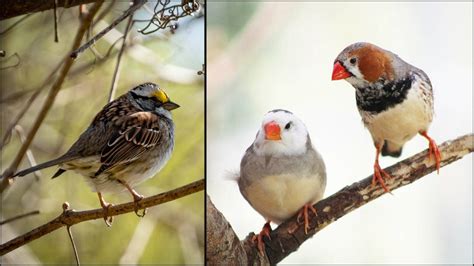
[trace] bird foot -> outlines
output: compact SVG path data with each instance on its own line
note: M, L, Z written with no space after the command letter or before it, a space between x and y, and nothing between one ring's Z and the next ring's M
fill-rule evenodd
M387 186L386 185L382 176L382 175L386 178L391 178L391 177L387 172L382 169L378 163L377 161L374 165L374 172L372 182L372 186L375 186L377 181L378 181L386 193L391 193Z
M104 216L103 218L107 227L111 227L113 223L113 216L109 216L109 208L113 206L113 204L109 203L106 202L103 198L101 194L102 193L98 193L99 198L100 202L101 205L104 211Z
M437 172L439 175L440 164L441 158L441 154L438 147L436 143L432 138L428 136L426 131L419 133L423 136L429 141L429 154L428 156L429 160L433 160L431 159L434 158L436 165Z
M317 215L316 209L310 204L308 203L304 205L299 212L297 218L297 222L300 223L301 223L301 218L304 218L304 226L306 236L308 232L308 229L310 229L309 222L309 220L308 209L312 211L316 217Z
M142 218L143 217L145 216L147 212L147 208L144 208L140 214L139 211L140 210L138 205L139 201L143 199L144 198L143 196L139 194L134 191L136 193L132 193L134 200L135 206L134 211L137 216Z
M143 217L146 215L147 211L147 210L145 207L141 213L139 213L139 204L138 206L139 201L143 199L144 197L138 193L132 188L131 188L129 184L123 180L117 179L118 182L127 188L128 191L132 194L134 201L135 205L134 207L134 211L137 216L142 218Z
M261 256L264 256L265 244L263 240L263 236L267 236L270 240L271 239L270 234L271 230L270 221L268 221L263 227L260 233L256 235L253 236L252 241L257 243L257 247Z

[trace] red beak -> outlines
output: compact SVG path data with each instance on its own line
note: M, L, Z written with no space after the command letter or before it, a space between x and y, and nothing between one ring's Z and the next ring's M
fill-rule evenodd
M265 135L265 139L268 140L281 140L280 132L280 128L278 124L276 122L272 121L264 125Z
M332 76L332 80L338 80L347 78L351 76L351 74L347 71L345 67L341 65L339 61L338 61L334 64Z

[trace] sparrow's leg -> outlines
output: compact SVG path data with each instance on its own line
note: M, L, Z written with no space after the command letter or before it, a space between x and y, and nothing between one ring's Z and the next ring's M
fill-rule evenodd
M434 158L436 163L437 172L439 175L440 163L441 159L441 155L437 145L434 140L430 137L428 135L426 131L423 131L419 133L426 138L429 142L429 157L430 161L432 157L432 154Z
M304 224L305 234L307 234L308 230L309 229L310 229L309 223L309 219L308 210L309 209L313 212L316 217L317 215L317 213L315 208L309 203L308 203L304 205L299 212L297 218L297 222L299 223L301 218L303 217L304 219Z
M113 220L113 216L108 217L108 211L111 206L113 206L113 204L109 203L106 202L103 197L101 193L100 192L96 193L98 194L99 200L101 205L104 210L105 214L104 215L104 220L107 226L110 227L112 226Z
M145 197L139 194L124 181L119 179L117 179L118 182L127 188L127 189L132 195L134 200L135 206L135 214L139 217L144 217L147 211L147 209L145 208L142 213L138 213L139 210L138 206L138 202Z
M265 248L263 238L263 236L267 236L270 240L271 239L270 234L271 230L270 221L267 221L263 227L260 233L256 235L254 235L252 240L255 242L257 242L257 246L259 251L262 256L264 256L264 252Z
M390 191L385 184L384 180L382 176L382 175L386 177L384 178L391 178L391 176L380 167L379 162L378 160L382 145L378 144L376 144L376 157L374 165L374 172L372 182L372 186L375 186L376 182L378 181L381 185L383 187L384 191L390 193Z

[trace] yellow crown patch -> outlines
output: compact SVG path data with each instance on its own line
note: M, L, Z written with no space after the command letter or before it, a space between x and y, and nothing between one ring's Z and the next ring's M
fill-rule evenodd
M153 93L153 96L159 101L163 103L169 102L169 98L165 92L163 90L159 89Z

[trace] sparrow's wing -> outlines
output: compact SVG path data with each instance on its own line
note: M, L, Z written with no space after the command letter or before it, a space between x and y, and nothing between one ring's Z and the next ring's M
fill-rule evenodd
M105 170L119 164L121 164L133 161L140 157L145 151L159 144L162 138L162 132L160 132L159 127L160 118L156 115L150 112L138 112L131 115L118 119L116 123L117 129L111 136L101 152L100 159L102 164L101 168L97 171L96 175L98 175Z

